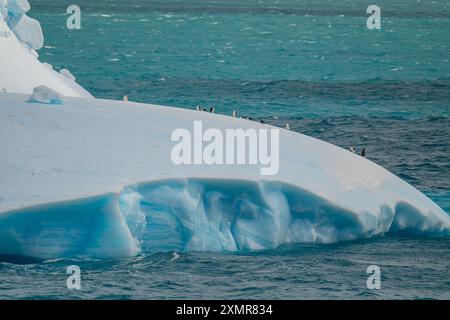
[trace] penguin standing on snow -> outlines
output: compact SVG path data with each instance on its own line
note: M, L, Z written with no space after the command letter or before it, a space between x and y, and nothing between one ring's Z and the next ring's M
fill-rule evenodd
M349 150L353 153L357 152L356 151L355 147L352 143L349 147Z
M236 110L233 110L232 115L232 117L236 118L237 117L237 113Z
M210 113L215 113L215 109L214 106L210 108Z
M361 154L362 157L365 157L366 155L366 148L363 148Z

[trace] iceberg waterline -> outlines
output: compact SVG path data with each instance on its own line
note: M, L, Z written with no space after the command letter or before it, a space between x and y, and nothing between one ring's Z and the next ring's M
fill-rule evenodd
M424 214L407 202L399 202L393 207L382 205L377 212L356 212L336 205L310 192L289 184L273 181L253 181L193 178L164 180L137 184L127 187L121 192L75 200L37 206L6 212L0 215L0 252L2 256L32 257L42 259L85 256L103 258L116 258L133 256L140 252L181 251L246 251L274 249L283 244L302 243L332 243L387 234L415 236L450 236L449 224L438 216Z

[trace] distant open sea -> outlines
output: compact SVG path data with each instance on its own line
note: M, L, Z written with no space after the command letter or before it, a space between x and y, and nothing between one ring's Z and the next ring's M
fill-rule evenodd
M382 30L368 30L366 8L373 2L362 0L343 1L319 0L219 0L215 1L199 0L96 0L31 0L30 15L42 23L46 40L45 48L39 51L41 61L50 63L56 68L67 68L77 77L77 81L97 98L120 99L126 94L133 101L195 109L198 104L207 107L214 105L217 113L230 114L235 109L242 114L279 126L289 123L291 129L346 148L351 144L367 149L367 157L399 176L429 196L449 214L450 207L450 1L380 0L375 2L382 8ZM144 253L135 258L120 260L61 260L22 264L0 263L0 299L172 299L176 298L233 299L450 299L450 238L398 238L386 236L332 245L294 245L267 252L230 254L216 253ZM70 291L65 287L67 265L78 264L82 271L82 291ZM72 32L66 28L66 7L71 4L80 5L82 12L82 30ZM366 268L374 263L382 269L382 289L368 291Z

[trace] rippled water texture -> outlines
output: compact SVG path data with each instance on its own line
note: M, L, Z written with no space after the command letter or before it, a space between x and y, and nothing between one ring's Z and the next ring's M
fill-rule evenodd
M449 299L449 240L425 240L393 238L380 238L332 245L300 245L281 248L275 251L250 254L184 253L171 252L141 256L124 260L59 260L29 265L0 264L0 289L4 298L53 299L227 299ZM73 264L81 267L82 291L71 291L66 288L66 267ZM367 290L366 285L367 276L366 268L373 264L381 266L381 290Z

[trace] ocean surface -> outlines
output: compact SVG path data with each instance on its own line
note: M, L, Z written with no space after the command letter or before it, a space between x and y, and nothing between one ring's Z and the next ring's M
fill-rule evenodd
M82 30L66 29L66 9L73 1L31 0L31 15L42 23L46 40L45 48L39 51L41 61L51 63L56 68L67 68L77 77L77 81L98 98L119 99L126 94L133 101L189 108L214 106L218 113L229 114L233 111L282 127L288 122L291 129L344 147L354 144L358 151L366 147L368 158L396 174L429 196L450 214L450 1L383 0L376 3L382 10L382 30L368 30L366 25L368 1L286 0L275 1L233 0L229 1L183 0L75 1L82 9ZM450 299L450 238L400 238L386 236L332 245L297 245L266 252L230 254L224 253L144 253L132 259L116 260L59 260L39 262L24 260L22 264L0 263L0 299L73 299L172 299L176 298L231 299ZM66 285L66 266L77 264L82 270L82 291L67 290ZM369 290L366 286L368 265L378 265L381 269L381 290Z

